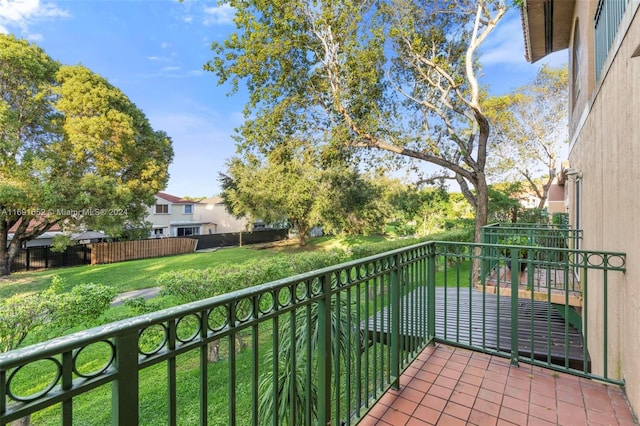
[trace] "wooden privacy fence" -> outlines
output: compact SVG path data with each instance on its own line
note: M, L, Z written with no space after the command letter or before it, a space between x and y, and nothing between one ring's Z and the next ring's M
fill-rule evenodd
M91 254L91 264L99 264L112 263L131 260L167 256L194 252L198 242L194 239L186 238L168 238L166 239L155 239L93 244Z

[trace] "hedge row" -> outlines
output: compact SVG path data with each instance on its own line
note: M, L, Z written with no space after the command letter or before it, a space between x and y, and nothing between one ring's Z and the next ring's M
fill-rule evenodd
M225 264L202 270L190 269L167 272L158 276L157 283L163 289L161 295L175 297L181 302L188 302L223 294L295 275L338 264L350 260L358 259L426 241L432 240L447 241L471 241L474 231L464 230L455 230L432 235L427 239L410 238L376 243L363 244L352 247L349 251L337 250L322 252L309 252L276 256L267 260L252 260L237 264Z

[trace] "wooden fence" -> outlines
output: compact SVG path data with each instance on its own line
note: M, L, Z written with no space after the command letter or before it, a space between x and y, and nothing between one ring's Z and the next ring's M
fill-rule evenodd
M197 240L188 238L168 238L166 239L155 239L105 243L96 243L92 245L91 258L91 264L100 264L120 262L122 261L175 255L194 252L197 245Z

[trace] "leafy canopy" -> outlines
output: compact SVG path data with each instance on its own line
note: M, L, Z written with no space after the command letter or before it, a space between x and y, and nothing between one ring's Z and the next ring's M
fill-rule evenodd
M504 1L497 0L424 2L420 0L356 1L294 1L232 0L228 3L237 10L235 21L238 30L221 43L213 43L214 57L204 67L217 74L220 83L231 83L232 92L245 83L251 96L245 110L247 121L238 131L238 146L269 150L288 138L303 138L322 148L324 155L334 158L348 158L355 153L376 168L382 156L391 155L394 159L425 161L447 169L447 177L456 180L477 214L476 230L486 222L487 191L484 173L489 126L480 104L480 89L475 75L477 68L476 51L507 10Z
M554 180L561 154L568 144L568 66L553 68L545 65L541 67L533 81L514 90L509 94L489 98L485 103L485 110L494 130L490 145L491 156L489 157L488 172L495 181L524 181L524 187L540 199L538 208L544 208L550 186Z
M0 35L0 274L9 274L9 265L23 242L35 238L58 223L69 229L80 226L104 231L113 236L119 236L127 228L139 226L155 193L166 186L168 179L168 167L173 155L170 138L163 132L152 129L145 115L119 90L102 77L81 66L65 66L52 59L39 47L9 35ZM9 245L8 234L12 227L18 227Z

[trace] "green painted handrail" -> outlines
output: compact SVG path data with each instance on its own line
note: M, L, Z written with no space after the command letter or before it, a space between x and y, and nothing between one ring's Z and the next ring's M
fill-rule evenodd
M73 399L109 383L113 394L107 409L114 425L137 425L146 410L142 377L144 370L157 365L165 366L162 381L167 383L166 423L176 425L180 410L179 397L185 358L198 369L199 376L192 386L198 386L199 423L206 426L211 418L231 424L263 424L260 385L270 389L275 407L289 404L288 410L273 409L269 415L272 424L355 424L387 389L399 386L399 377L427 344L437 341L469 348L580 375L619 383L619 378L608 376L607 365L575 368L566 356L559 361L527 354L521 340L534 337L519 329L522 301L514 290L511 297L489 294L490 281L506 272L507 261L514 267L522 262L543 271L562 267L566 277L578 270L581 280L606 300L608 290L617 284L608 275L625 270L626 259L623 253L583 251L566 248L442 242L428 242L346 263L86 330L31 346L0 354L0 426L58 405L63 426L81 422L82 413L74 408ZM24 395L23 387L16 384L36 362L48 366L53 378L36 393ZM213 371L222 368L208 362L209 349L224 344L227 379L222 383L211 384ZM93 349L106 356L103 367L87 373L81 359ZM211 413L212 398L220 398L220 387L225 387L229 402L225 412ZM496 300L506 305L495 319L489 305ZM593 328L584 324L582 341L591 343L596 340L586 333ZM240 357L250 359L250 371L240 370ZM496 336L511 339L508 346L490 341ZM249 336L249 349L237 342ZM530 255L524 260L517 258L523 250ZM606 364L607 346L600 347ZM580 348L585 357L594 349ZM299 335L300 326L306 331L307 339ZM472 334L480 326L481 339ZM569 292L569 283L566 279L562 287ZM509 249L509 259L505 262L504 251ZM582 320L589 316L585 305ZM551 313L545 327L551 328ZM483 265L488 262L495 266L488 269ZM512 278L512 290L519 284Z

